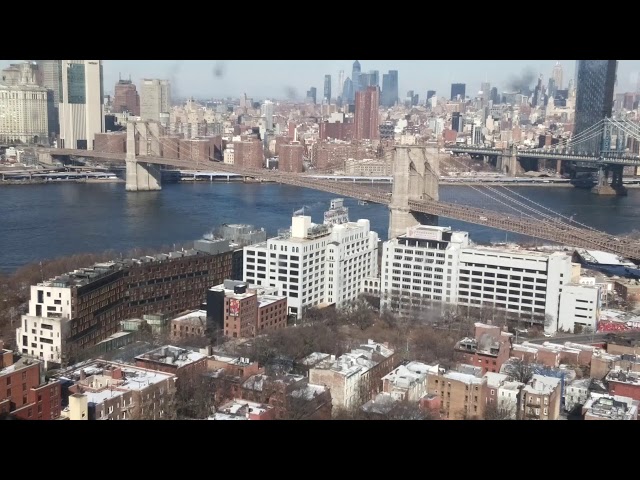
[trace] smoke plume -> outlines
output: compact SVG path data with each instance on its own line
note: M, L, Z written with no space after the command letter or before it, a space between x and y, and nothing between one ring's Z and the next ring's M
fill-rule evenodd
M532 85L536 79L535 71L530 67L528 67L519 75L512 76L507 85L508 89L510 93L514 93L529 94L531 90Z

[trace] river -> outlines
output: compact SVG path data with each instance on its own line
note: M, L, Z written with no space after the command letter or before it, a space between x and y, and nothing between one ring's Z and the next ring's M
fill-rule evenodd
M222 223L246 223L265 228L270 236L279 228L289 227L292 213L304 206L315 222L320 222L329 202L335 195L312 190L278 184L194 183L165 184L159 192L126 192L123 183L88 184L59 183L47 185L24 185L4 186L0 187L0 271L9 273L27 263L78 253L110 250L125 252L137 247L160 247L192 241ZM563 215L574 216L574 220L613 234L621 234L640 228L640 189L630 189L628 197L612 197L596 196L588 191L569 187L534 187L510 187L520 194ZM355 200L347 199L351 220L367 217L382 239L386 239L388 224L388 207L373 204L359 205ZM441 218L440 224L470 232L471 239L479 243L531 240L514 234ZM466 186L445 186L440 187L440 200L480 206L493 201L477 190Z

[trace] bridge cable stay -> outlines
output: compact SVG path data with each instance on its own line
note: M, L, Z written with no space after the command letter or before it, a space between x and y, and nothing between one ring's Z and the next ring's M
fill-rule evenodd
M492 187L487 185L483 185L482 189L462 180L460 183L473 189L487 196L498 203L505 205L517 211L523 215L543 222L548 223L546 219L553 221L552 225L556 226L557 222L555 218L519 201L504 193L499 191ZM489 190L491 192L514 203L527 210L543 218L541 219L525 213L517 208L502 201L496 197L486 193L483 189Z
M567 147L574 143L582 142L587 141L596 137L602 134L603 120L600 120L599 122L593 125L576 135L572 135L568 137L564 138L556 144L547 146L537 147L530 150L546 150Z
M544 218L539 218L526 214L512 205L508 205L502 201L486 193L472 185L466 184L471 188L484 194L501 204L509 206L523 215L545 223L550 224L557 228L559 222L557 217L560 217L571 220L569 218L556 212L549 208L536 203L524 196L503 187L510 192L548 211L552 212L555 216L552 216L531 206L521 202L506 194L496 189L491 186L485 185L482 187L533 213ZM571 230L575 230L583 234L585 233L580 228L569 223L562 223L563 226ZM594 233L607 235L606 232L602 232L585 225L585 227ZM466 182L460 182L465 184Z

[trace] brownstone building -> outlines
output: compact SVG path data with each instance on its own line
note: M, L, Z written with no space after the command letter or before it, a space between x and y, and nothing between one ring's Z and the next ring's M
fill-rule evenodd
M329 139L347 141L351 141L353 137L354 123L345 123L339 122L331 123L326 121L319 124L319 140L324 141Z
M2 347L4 342L0 341L0 414L9 413L21 419L28 420L51 420L59 417L61 409L61 390L60 383L56 381L46 382L44 378L44 365L41 361L25 357L16 359L13 352Z
M206 336L207 323L206 318L206 311L202 310L198 310L178 317L171 320L170 325L170 335L172 339L184 339L197 337L201 338Z
M96 133L94 139L94 151L108 153L126 153L126 132L118 132Z
M328 389L321 385L310 384L308 379L301 375L286 375L275 377L259 374L248 378L242 385L242 399L267 404L275 407L275 419L304 420L325 420L331 418L332 410L332 398Z
M640 302L640 281L633 279L623 279L615 281L614 285L614 289L616 293L622 297L622 299L629 303L633 303Z
M211 150L212 142L207 139L181 139L179 142L179 159L182 160L198 162L210 162L213 155Z
M121 113L128 112L134 116L140 116L140 98L135 85L131 80L120 80L115 86L114 95L112 103L112 111L115 113Z
M173 134L171 135L167 135L160 137L160 150L161 156L165 158L178 159L180 150L180 142L183 138L183 134Z
M482 373L493 372L495 373L500 372L501 365L510 358L512 334L502 331L499 327L476 322L475 327L475 338L466 338L458 342L454 348L454 353L457 360L461 363L482 367Z
M241 168L258 169L262 169L264 165L264 149L261 141L256 139L243 141L233 143L234 147L234 164Z
M207 371L205 375L209 378L214 391L216 403L220 403L235 398L240 398L242 394L241 386L251 376L260 374L264 374L264 368L259 366L258 362L252 361L248 358L244 357L231 357L221 354L214 354L207 358Z
M281 145L279 148L279 155L278 170L283 172L292 173L303 173L303 159L305 147L298 143L294 144Z
M364 90L356 92L355 97L355 115L354 119L355 131L354 138L357 140L375 140L379 139L379 98L380 92L378 86L369 86Z

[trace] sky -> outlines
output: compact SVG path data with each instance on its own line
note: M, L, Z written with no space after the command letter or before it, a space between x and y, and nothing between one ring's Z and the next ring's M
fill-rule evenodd
M173 97L220 98L229 96L238 97L244 93L257 100L268 98L280 99L289 98L303 99L310 86L316 87L318 99L322 97L325 74L332 75L332 91L334 98L338 90L338 75L340 70L344 70L344 79L351 76L353 60L109 60L103 60L105 94L111 94L120 74L125 79L131 78L138 86L142 78L159 78L171 80ZM410 89L419 94L421 99L425 99L427 90L436 90L438 96L450 96L450 83L466 83L468 96L473 96L479 91L481 82L487 81L501 92L507 90L513 78L522 78L529 71L535 79L542 73L545 86L557 61L563 66L564 88L574 74L576 60L359 60L363 72L379 69L381 82L383 73L392 70L399 70L399 95L402 99ZM640 71L640 60L619 60L617 92L635 91ZM15 60L0 61L0 67L19 62Z

